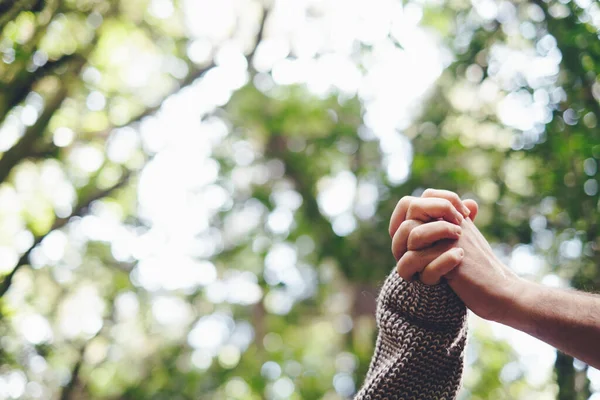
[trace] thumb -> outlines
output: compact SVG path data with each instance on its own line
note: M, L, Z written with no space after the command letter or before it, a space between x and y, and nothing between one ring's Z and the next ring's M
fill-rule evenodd
M469 217L470 217L472 221L474 221L478 212L478 205L475 201L471 199L466 199L468 200L463 200L463 204L468 208L470 212Z

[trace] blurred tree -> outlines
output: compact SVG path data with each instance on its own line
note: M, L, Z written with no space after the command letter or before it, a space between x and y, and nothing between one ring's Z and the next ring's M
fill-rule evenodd
M418 1L365 4L365 10L392 10L363 17L377 21L367 29L352 26L337 37L334 2L302 6L308 30L295 36L284 18L301 10L253 1L223 2L214 14L209 2L74 0L0 2L0 273L0 398L138 398L173 399L348 398L355 392L367 370L375 336L374 311L377 287L393 267L387 221L398 199L431 187L449 188L481 202L478 225L517 272L545 283L593 291L600 287L598 227L600 135L596 132L599 109L600 6L590 1ZM488 325L474 319L463 398L478 399L587 399L599 386L588 381L594 370L562 353L553 358L555 380L543 377L545 357L532 364ZM415 47L412 36L431 34L440 58L412 69L413 76L387 76L382 84L377 79L388 63L415 63L408 55L430 51ZM344 64L330 47L313 51L305 36L315 35L318 19L349 54ZM422 69L439 78L432 87L415 72ZM417 93L404 105L396 87ZM319 62L332 72L317 80ZM364 80L360 88L351 88L352 77ZM411 31L404 27L416 21L424 28ZM289 77L304 72L304 85Z

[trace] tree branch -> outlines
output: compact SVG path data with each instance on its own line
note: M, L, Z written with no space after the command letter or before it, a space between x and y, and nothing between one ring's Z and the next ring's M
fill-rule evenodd
M70 216L64 218L60 218L56 220L50 230L44 234L35 238L33 245L22 255L14 269L6 276L0 285L0 297L4 296L10 287L14 276L20 268L28 263L29 257L34 248L39 244L53 231L61 228L67 224L71 218L78 216L83 216L87 211L90 205L95 201L106 197L118 189L128 184L132 176L132 171L127 171L118 182L108 188L95 193L79 203L74 209Z
M87 62L87 58L94 49L99 39L99 35L95 34L92 40L78 53L71 55L65 55L58 59L47 63L33 72L29 72L24 67L16 80L4 90L4 101L0 102L0 123L2 123L8 112L15 106L24 100L38 80L46 76L53 73L65 65L69 65L72 70L73 75L78 76ZM4 181L12 169L16 164L10 165L13 163L18 163L19 157L15 161L14 156L26 157L31 150L35 140L32 133L31 142L20 143L25 137L15 146L5 153L0 161L0 183ZM42 26L47 26L58 9L60 5L60 1L54 0L48 2L45 11L51 14ZM113 14L115 8L111 6L104 14L105 18ZM42 134L45 128L44 124L37 136ZM8 156L8 160L3 164L4 159ZM46 151L53 151L52 146ZM14 148L21 145L20 149ZM12 151L14 155L9 155Z
M71 371L71 375L69 383L62 389L60 396L60 400L70 400L77 386L81 382L80 375L81 367L83 366L85 353L89 345L94 339L98 337L107 330L107 322L106 318L100 330L99 330L80 347L79 352L79 356ZM111 311L110 321L114 321L114 295L110 297L110 302L112 306ZM80 398L79 396L75 395L75 398Z
M32 72L23 69L19 77L5 88L4 93L3 100L0 104L0 124L3 123L9 111L23 101L31 91L35 83L71 62L75 62L74 70L79 70L78 65L84 63L85 60L82 61L79 55L74 54L72 55L66 55L54 61L47 62L45 65Z
M79 349L79 356L71 372L71 378L69 382L63 389L60 396L60 400L69 400L79 381L79 376L80 370L83 364L85 351L89 342L87 342Z
M134 124L151 115L155 114L161 107L163 102L169 97L176 94L186 87L192 84L197 79L209 70L215 67L215 64L211 62L209 65L201 69L196 70L192 72L174 89L162 98L162 100L155 106L149 107L135 117L123 124L116 124L104 130L91 133L94 137L101 136L108 136L111 131L115 129Z
M42 114L34 124L26 132L19 142L8 151L4 153L0 161L0 182L4 181L12 169L22 158L27 156L27 152L32 146L36 139L40 137L52 116L60 106L66 97L67 93L66 88L61 87L58 92L46 106Z
M263 14L260 22L259 27L255 44L251 52L247 55L248 67L250 71L256 72L252 65L253 59L254 61L255 54L260 43L263 41L266 23L269 16L270 10L269 8L263 8Z
M23 137L19 140L17 144L4 153L0 161L0 183L5 181L14 167L24 158L26 157L36 141L43 133L49 121L54 114L60 107L67 95L66 89L63 85L46 106L42 114L34 124L26 132Z
M45 107L43 113L33 126L31 126L17 144L5 152L0 160L0 183L5 181L14 167L24 158L28 157L32 151L36 140L40 138L44 132L51 118L60 107L67 96L68 92L67 88L63 85L58 92L49 103ZM85 57L78 57L73 59L73 74L78 75L86 63ZM29 93L29 89L21 93L24 98ZM61 64L68 61L60 61ZM47 151L53 150L50 147ZM33 85L33 81L28 84Z

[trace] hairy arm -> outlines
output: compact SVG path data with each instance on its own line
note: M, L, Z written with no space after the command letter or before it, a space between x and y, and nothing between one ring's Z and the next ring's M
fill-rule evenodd
M527 333L596 368L600 368L600 296L571 290L551 288L527 281L522 281L515 285L518 294L514 298L511 306L505 316L497 321Z
M600 369L600 296L569 290L551 288L522 279L515 274L496 257L487 241L471 221L467 218L462 225L462 234L456 245L464 249L465 255L461 263L446 275L450 286L471 310L483 318L495 321L525 332L595 367Z

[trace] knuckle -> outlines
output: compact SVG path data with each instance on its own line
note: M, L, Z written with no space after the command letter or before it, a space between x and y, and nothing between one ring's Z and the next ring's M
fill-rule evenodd
M410 215L412 215L416 210L419 207L418 202L414 201L411 201L407 208L407 216Z
M458 194L455 194L457 193L450 190L444 190L444 194L448 199L457 200L458 200Z
M406 280L408 278L404 275L406 275L406 270L405 266L402 261L402 259L397 263L396 270L398 275L402 278Z
M412 250L410 250L405 253L404 254L404 261L406 264L407 265L411 265L415 264L415 259L417 256L418 251Z
M442 207L447 211L451 211L453 208L454 207L450 200L446 199L442 199Z
M398 262L397 265L397 272L403 279L408 280L411 278L410 273L409 267L411 264L410 260L411 258L410 253L412 252L406 252Z
M408 237L408 246L410 250L413 250L423 241L424 233L422 229L413 229L410 233Z
M412 264L412 260L413 260L415 256L415 252L411 250L409 251L407 251L402 257L400 261L401 264L405 267Z
M405 220L401 223L399 228L401 232L405 233L409 233L411 230L411 224L412 226L411 220L407 220L409 219Z
M401 254L400 244L396 241L393 240L392 242L391 249L392 253L396 260L398 260L401 255L400 252Z
M456 251L450 251L448 262L450 262L456 264L461 260L460 254Z
M406 220L401 223L401 224L399 228L400 235L405 238L406 241L409 238L411 234L414 230L414 224L412 220Z
M456 225L450 223L445 221L440 221L441 224L443 224L440 230L445 234L449 236L453 235L456 231L457 228Z
M412 198L412 196L403 196L399 201L398 205L405 207L407 207L410 205Z
M394 230L394 225L393 221L390 221L389 230L389 234L392 239L392 243L394 243L399 235L403 235L406 230L406 224L407 220L405 220L401 222L399 226L397 226Z
M407 210L410 205L411 201L411 196L403 196L398 202L390 218L388 229L389 235L393 236L397 227L398 220L402 216L406 214Z

